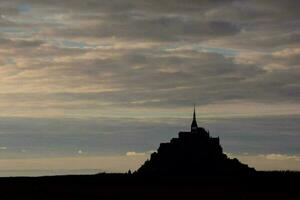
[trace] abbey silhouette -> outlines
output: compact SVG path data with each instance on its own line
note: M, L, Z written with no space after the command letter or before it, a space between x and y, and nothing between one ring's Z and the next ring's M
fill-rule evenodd
M140 174L173 175L171 174L182 175L207 175L211 174L215 175L248 173L256 170L241 163L236 159L229 159L226 154L224 154L218 137L211 137L208 131L201 127L198 127L196 117L195 106L194 108L193 119L191 125L191 130L189 131L179 132L179 138L172 138L170 142L166 143L161 143L157 151L151 154L150 160L148 160L138 169L136 173Z

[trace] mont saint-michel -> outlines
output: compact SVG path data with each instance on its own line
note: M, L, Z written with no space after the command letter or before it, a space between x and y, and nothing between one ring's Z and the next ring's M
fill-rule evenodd
M156 175L160 174L177 175L209 175L240 174L245 174L255 171L254 168L250 168L246 165L241 163L236 159L229 159L226 154L224 154L221 146L219 137L211 137L209 132L202 127L198 127L195 108L194 109L193 118L190 131L180 131L177 138L172 138L170 142L166 143L161 143L157 151L151 154L150 160L147 160L137 171L138 174L151 174Z
M210 199L214 200L225 199L237 200L242 199L248 200L257 199L270 199L275 200L288 199L290 200L299 199L300 195L297 185L300 178L300 172L284 171L258 171L246 164L241 163L238 159L233 159L229 158L224 154L221 146L219 137L211 137L209 131L202 127L198 126L195 109L194 110L190 131L180 131L178 137L172 138L169 142L160 144L157 152L152 153L149 159L135 172L128 171L127 173L100 173L92 175L76 175L33 177L20 177L0 178L0 196L4 199L93 199L143 199L147 200L160 199Z
M154 200L158 199L203 200L225 199L236 200L299 200L300 140L300 0L0 0L0 199L56 199L106 199ZM197 105L193 112L193 104Z

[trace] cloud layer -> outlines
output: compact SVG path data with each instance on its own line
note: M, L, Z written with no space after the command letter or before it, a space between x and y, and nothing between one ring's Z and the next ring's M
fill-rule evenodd
M37 151L44 156L76 156L120 154L130 158L155 148L159 142L166 141L189 122L190 108L195 102L207 119L224 118L222 122L205 124L214 133L222 138L225 149L234 153L248 152L256 155L263 154L266 160L287 158L281 155L299 155L300 149L295 142L299 141L298 127L300 110L300 22L299 1L293 0L284 1L252 0L248 1L236 0L159 0L63 0L26 0L12 0L0 2L0 111L1 120L0 139L0 151L2 158L8 158L24 156L34 157Z
M244 101L268 103L299 103L299 29L298 1L276 1L271 3L267 1L181 1L96 1L37 1L31 0L26 2L14 0L1 3L0 34L1 45L0 68L1 85L0 92L7 98L6 102L27 102L17 110L32 109L30 104L50 98L52 102L46 105L45 113L57 110L68 113L69 99L75 109L84 104L87 112L92 111L96 105L119 107L186 107L195 102L200 105L232 101Z

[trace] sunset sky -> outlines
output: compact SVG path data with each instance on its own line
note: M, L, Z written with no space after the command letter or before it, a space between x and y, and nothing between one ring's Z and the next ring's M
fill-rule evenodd
M197 106L198 125L210 130L211 136L219 136L225 152L258 169L283 169L300 170L300 1L294 0L280 1L256 0L250 1L216 0L34 0L1 0L0 5L0 173L9 170L8 175L16 175L16 171L33 171L40 172L44 170L92 170L121 172L136 168L158 148L159 143L168 141L180 131L189 129L194 102Z

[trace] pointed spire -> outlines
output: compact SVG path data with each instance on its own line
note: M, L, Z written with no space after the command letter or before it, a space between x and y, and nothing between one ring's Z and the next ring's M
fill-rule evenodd
M197 123L196 118L195 103L194 105L193 120L191 126L191 132L197 131L198 127Z
M195 120L196 122L196 114L195 109L195 105L194 103L194 107L193 118L193 122Z

